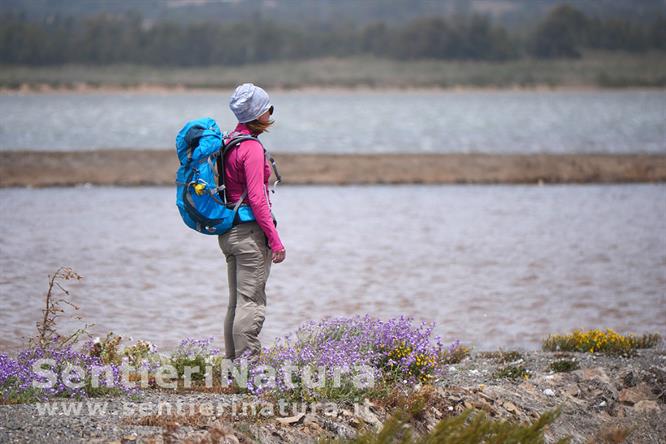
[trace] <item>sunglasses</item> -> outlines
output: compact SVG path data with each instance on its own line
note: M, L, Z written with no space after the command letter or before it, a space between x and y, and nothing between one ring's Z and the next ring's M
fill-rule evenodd
M271 115L272 115L274 111L274 106L271 105L268 111L270 116Z

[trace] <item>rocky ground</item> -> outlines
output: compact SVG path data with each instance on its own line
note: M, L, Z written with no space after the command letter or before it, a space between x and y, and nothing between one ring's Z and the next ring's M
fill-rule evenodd
M546 441L551 442L568 435L574 443L666 443L666 350L640 350L635 357L613 357L595 354L531 352L523 353L507 352L477 353L459 363L448 367L445 375L433 386L409 387L401 398L369 400L354 412L353 406L340 406L306 414L293 411L289 403L280 413L276 404L274 415L261 415L261 403L254 415L249 406L243 415L242 401L248 406L259 400L242 394L193 392L181 393L147 390L137 397L96 398L90 401L106 407L106 413L91 414L90 406L83 402L81 414L63 414L63 407L75 405L76 401L57 401L57 415L40 414L36 404L0 405L0 442L154 442L259 442L263 443L314 442L319 438L353 437L361 430L379 428L400 403L415 398L423 399L426 405L410 424L418 433L432 429L439 419L473 408L484 411L493 418L521 422L532 421L542 413L560 407L561 414L547 430ZM156 415L156 407L160 402L169 404L173 410L169 413L164 405L160 415ZM550 366L557 361L565 372L553 372Z

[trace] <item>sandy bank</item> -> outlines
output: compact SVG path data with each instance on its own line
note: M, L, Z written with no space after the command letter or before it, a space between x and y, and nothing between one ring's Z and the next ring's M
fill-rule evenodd
M368 155L333 154L275 154L285 184L406 184L411 183L434 184L459 183L592 183L666 182L666 154L617 155L613 154L545 154L533 155L511 154L377 154ZM172 185L178 164L177 158L173 150L116 150L57 152L13 151L0 153L0 187L19 186L67 186L83 184L131 186L144 185Z

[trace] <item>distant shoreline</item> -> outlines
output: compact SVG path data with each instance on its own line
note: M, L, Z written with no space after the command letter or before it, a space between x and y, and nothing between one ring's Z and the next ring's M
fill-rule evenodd
M275 155L285 184L302 185L410 184L451 184L472 183L476 184L529 183L619 183L666 182L666 154L308 154L283 153ZM0 151L0 187L31 187L72 186L84 184L118 186L173 186L178 162L174 150L111 149L107 150L54 152L26 151Z
M164 67L122 64L105 66L71 65L33 66L0 64L0 92L5 94L13 92L92 91L186 91L194 90L227 92L240 82L255 82L273 91L354 89L385 90L440 89L444 90L467 89L491 90L496 89L610 89L637 88L666 89L666 51L651 51L641 54L604 51L586 51L580 59L537 59L527 58L505 61L425 60L397 60L372 57L332 57L308 60L275 62L238 66Z
M514 91L527 92L577 92L600 91L647 91L666 90L666 86L650 87L643 86L611 87L605 87L593 85L568 85L554 86L546 84L525 86L472 86L456 85L447 87L443 86L421 87L400 87L394 86L376 87L364 85L343 87L306 86L297 88L285 88L275 87L271 88L271 93L327 93L338 92L343 94L357 92L374 93L397 92L414 93L428 92L443 93L469 92L473 93ZM96 85L83 83L69 86L53 86L46 84L23 84L16 88L0 87L0 95L29 95L52 94L86 94L129 93L137 95L164 94L185 94L205 92L215 94L229 94L233 87L194 87L174 85L139 85L135 86L107 85Z

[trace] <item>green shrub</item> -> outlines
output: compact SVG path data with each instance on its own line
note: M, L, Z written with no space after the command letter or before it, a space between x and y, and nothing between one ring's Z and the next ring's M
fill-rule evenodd
M525 425L489 419L483 412L467 409L461 415L442 419L433 430L423 436L415 435L410 424L410 413L403 410L399 411L386 421L380 431L370 431L363 433L351 440L344 440L340 439L327 442L354 444L387 444L391 443L414 444L474 444L478 443L493 444L507 443L538 444L546 443L543 435L545 428L555 420L559 414L559 410L545 412L534 423ZM569 442L569 438L561 438L557 444L563 444Z
M499 369L495 372L494 377L500 379L500 378L513 379L525 379L529 378L530 372L522 366L515 366L509 365Z
M600 352L610 354L632 354L637 349L654 347L661 341L661 337L657 334L645 334L641 336L627 335L622 335L609 328L605 332L599 329L589 330L590 331L574 330L571 334L565 335L551 335L543 341L542 348L546 351L555 351Z
M219 350L211 348L214 337L201 339L187 338L182 341L171 356L170 362L175 368L180 379L184 375L186 367L191 367L197 370L191 374L191 380L204 380L207 365L213 362L213 358L219 354Z
M575 370L579 368L578 362L573 359L562 359L552 362L550 365L550 369L555 372L567 372Z

